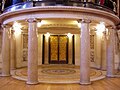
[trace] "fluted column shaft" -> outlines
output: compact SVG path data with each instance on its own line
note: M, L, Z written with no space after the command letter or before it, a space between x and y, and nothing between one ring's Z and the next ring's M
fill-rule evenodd
M38 40L36 30L37 32L37 24L35 20L33 19L29 19L28 22L29 29L28 34L28 77L27 84L37 84L38 82Z
M90 84L90 65L89 67L90 59L90 40L89 29L89 25L90 21L88 20L82 20L81 27L81 54L80 69L80 84Z
M6 25L4 26L3 27L3 35L2 48L2 76L10 76L10 44L9 39L10 41L9 33L10 35L10 29L9 31L10 27Z
M111 28L109 30L109 39L107 43L107 76L109 77L113 77L114 73L114 47L115 41L114 30L115 29Z

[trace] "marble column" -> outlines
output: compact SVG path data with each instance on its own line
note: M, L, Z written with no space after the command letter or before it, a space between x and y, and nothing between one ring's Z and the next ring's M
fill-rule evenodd
M16 55L15 50L15 37L14 32L15 31L11 30L11 34L10 43L10 64L11 62L10 66L11 64L11 69L15 69L16 68L15 57L15 53Z
M28 34L28 77L27 84L38 84L38 40L36 30L37 32L37 21L36 23L35 19L32 19L32 18L28 20L28 29L29 27L28 31L29 29Z
M113 41L115 41L115 37L114 34L115 36L114 29L113 28L109 28L109 38L107 42L107 77L114 77L114 46L115 42Z
M3 28L3 35L2 48L2 76L10 76L10 41L9 43L10 39L10 27L6 25L4 25Z
M88 20L82 20L81 27L81 52L80 67L80 84L86 84L84 85L91 84L90 79L90 65L89 67L90 61L90 40L89 29L89 25L90 21Z

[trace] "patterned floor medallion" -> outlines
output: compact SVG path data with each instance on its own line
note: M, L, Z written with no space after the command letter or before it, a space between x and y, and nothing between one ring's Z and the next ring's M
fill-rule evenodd
M55 75L66 75L76 73L76 71L71 69L45 69L41 71L42 73Z
M74 65L74 67L70 67L64 66L66 67L62 66L50 66L42 67L40 66L38 70L38 79L40 83L79 83L80 79L80 71L79 67L75 67ZM17 79L27 81L27 68L20 68L22 69L13 70L12 73L12 77L16 78ZM93 81L105 78L105 74L106 72L100 70L92 69L90 71L90 80Z

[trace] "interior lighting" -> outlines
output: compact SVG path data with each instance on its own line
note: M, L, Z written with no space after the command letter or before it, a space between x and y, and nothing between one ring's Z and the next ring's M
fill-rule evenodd
M78 20L78 27L81 28L81 24Z
M69 38L73 36L73 34L69 33L67 35Z
M50 37L50 33L48 31L45 35L46 37Z
M13 25L13 30L15 31L14 34L17 35L21 34L21 30L22 32L21 28L22 28L21 24L15 21Z
M99 22L101 23L96 25L98 26L96 26L97 32L104 32L105 30L105 26L104 22Z
M37 27L41 27L42 23L40 22L38 22L37 25Z
M37 27L41 27L43 25L48 23L44 20L41 20L41 21L37 23Z
M21 24L15 21L13 25L14 30L16 28L22 28Z

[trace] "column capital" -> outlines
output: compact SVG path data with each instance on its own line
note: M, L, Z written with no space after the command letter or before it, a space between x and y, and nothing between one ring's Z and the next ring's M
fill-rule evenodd
M82 19L81 23L89 23L92 22L88 19Z
M28 21L27 22L31 23L36 22L38 21L34 18L30 18L26 20Z

